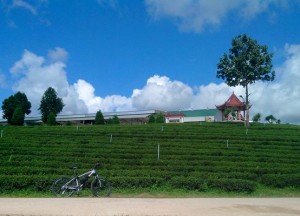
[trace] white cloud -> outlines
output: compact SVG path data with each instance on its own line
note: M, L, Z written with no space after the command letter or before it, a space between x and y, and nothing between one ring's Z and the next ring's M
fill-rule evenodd
M253 111L258 112L262 112L267 115L272 114L276 117L280 119L284 122L296 123L300 124L300 117L298 111L300 104L300 45L285 45L286 56L286 60L283 65L275 70L279 76L277 81L269 84L268 87L266 84L260 83L255 84L253 88L254 89L252 97L253 103Z
M22 8L29 11L34 15L37 15L37 10L34 6L23 0L13 0L13 2L11 8Z
M66 105L63 111L66 113L78 113L87 112L87 108L85 102L79 99L74 87L68 83L65 69L65 65L62 61L57 61L47 64L45 58L37 55L27 50L25 50L21 60L17 61L11 69L11 73L18 75L15 83L13 87L14 92L20 91L25 93L31 102L32 104L32 113L37 115L37 111L42 96L47 88L51 86L51 87L55 88L58 93L59 97L62 97L64 102Z
M164 18L170 18L178 25L180 30L184 31L201 32L206 27L215 27L219 26L224 19L231 13L237 14L241 19L246 20L253 19L257 15L266 11L271 10L271 5L279 7L284 5L281 0L268 1L254 0L228 0L224 1L216 0L145 0L146 7L149 14L156 20Z
M179 81L171 81L168 77L156 75L148 79L146 86L141 90L137 89L133 91L132 100L133 107L137 109L158 109L162 110L179 109L189 108L193 97L193 93L192 88L185 84Z
M42 96L47 88L51 86L57 91L58 96L62 98L65 105L62 113L69 114L94 113L101 109L103 112L110 111L119 111L132 110L131 99L122 96L114 95L103 98L94 95L95 88L91 84L84 80L80 79L74 84L69 84L65 70L66 66L63 62L67 59L68 53L62 48L57 48L53 50L48 51L48 60L27 50L25 50L21 59L15 63L13 67L10 70L17 80L12 88L14 92L20 91L25 93L32 104L32 114L34 115L38 114L37 110L39 106Z
M66 50L62 48L58 47L57 47L53 50L49 50L48 52L48 56L50 59L50 60L54 62L59 61L66 62L66 61L68 58L68 54Z
M211 83L205 86L203 85L198 88L193 100L192 104L192 108L196 109L215 108L215 105L220 105L224 103L229 97L233 92L238 96L240 95L244 95L244 91L242 87L229 87L227 84L223 83L219 84Z
M25 50L21 59L15 63L11 70L17 80L12 90L24 92L32 103L32 112L36 114L42 95L49 86L55 88L58 93L59 97L62 97L65 105L63 112L69 114L94 113L100 109L104 112L155 109L166 111L170 110L212 108L225 102L232 93L234 91L237 96L245 94L245 90L241 87L230 88L225 83L204 85L198 87L193 90L190 86L179 81L173 80L165 76L154 75L148 79L143 88L139 89L134 89L131 97L127 97L119 95L109 95L105 97L100 97L95 95L95 89L92 84L84 80L80 79L74 84L69 84L66 75L65 64L58 60L54 61L55 57L50 61L27 50ZM276 68L277 80L269 83L257 82L249 87L250 94L250 101L252 105L250 112L253 115L259 111L264 117L271 114L278 118L283 122L296 123L300 124L300 118L298 111L300 104L300 45L285 45L285 61L280 67Z

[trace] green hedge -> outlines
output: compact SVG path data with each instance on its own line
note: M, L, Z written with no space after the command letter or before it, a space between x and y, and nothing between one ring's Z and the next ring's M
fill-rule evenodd
M68 168L74 165L79 167L78 172L83 172L99 161L104 164L99 170L101 175L111 180L114 187L121 188L149 188L158 186L203 191L214 189L237 192L253 192L258 184L279 188L288 187L299 188L300 160L300 133L299 126L277 125L254 125L250 127L246 137L245 130L242 124L199 123L195 124L146 125L82 126L77 130L76 126L72 127L0 127L4 131L3 136L0 140L0 182L3 186L0 191L7 191L27 189L35 191L47 190L58 175L72 175L73 171ZM160 144L160 160L157 162L157 144ZM113 139L110 144L110 134L113 134ZM229 148L226 147L226 140L229 140ZM160 127L164 126L163 132Z

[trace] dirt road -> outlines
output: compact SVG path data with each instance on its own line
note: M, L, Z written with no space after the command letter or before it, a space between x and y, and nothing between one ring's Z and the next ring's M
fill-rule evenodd
M105 216L159 216L169 216L173 215L188 216L218 216L233 216L237 215L246 216L254 215L265 216L275 215L282 216L300 216L300 198L170 198L159 199L149 198L96 198L69 198L65 199L59 198L0 198L0 216Z

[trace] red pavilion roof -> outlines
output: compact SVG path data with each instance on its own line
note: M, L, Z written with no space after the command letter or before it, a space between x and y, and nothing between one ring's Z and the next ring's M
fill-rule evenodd
M244 103L240 101L236 95L235 96L234 91L231 96L229 98L224 104L220 105L216 105L217 108L222 110L223 109L229 108L232 107L242 108L246 105Z

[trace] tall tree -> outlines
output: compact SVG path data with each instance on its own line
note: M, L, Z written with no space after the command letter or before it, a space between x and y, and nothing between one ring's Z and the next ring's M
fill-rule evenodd
M249 85L254 83L259 80L264 81L273 81L275 77L275 73L272 69L272 58L273 54L268 52L268 47L265 45L261 45L255 40L244 34L233 38L232 42L232 46L229 50L229 54L225 54L221 57L219 62L217 66L217 78L222 78L230 86L235 86L240 85L245 88L245 99L246 117L245 126L248 127L249 125L249 110L251 107L249 99Z
M44 92L44 93L40 103L40 105L39 109L42 115L42 121L45 123L47 123L48 115L52 112L55 116L56 117L58 113L60 113L62 110L64 106L62 99L58 97L56 92L54 88L50 87Z
M95 124L100 125L100 124L104 124L105 122L104 117L100 109L96 114L95 119Z
M16 109L18 108L21 109L22 112L25 119L25 114L27 114L27 115L31 113L31 103L29 102L25 93L17 92L16 94L12 95L3 101L2 108L1 106L3 113L3 118L6 119L7 119L8 123L11 124L12 118ZM20 113L20 110L18 110L18 113Z

